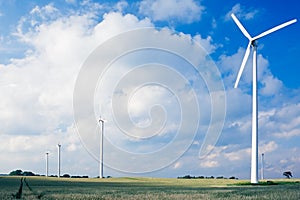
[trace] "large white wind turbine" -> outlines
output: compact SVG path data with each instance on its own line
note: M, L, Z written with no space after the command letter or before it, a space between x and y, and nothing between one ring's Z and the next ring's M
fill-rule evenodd
M249 56L250 52L250 47L252 47L253 51L253 75L252 98L252 142L251 165L251 183L258 183L258 146L257 133L258 127L257 129L258 124L257 109L257 56L257 45L256 40L257 40L269 34L296 22L298 20L294 19L292 20L277 26L266 31L254 37L251 37L250 35L243 26L234 14L231 14L231 18L232 17L234 21L242 32L249 40L249 41L243 60L235 83L234 88L237 88L240 78L245 66Z

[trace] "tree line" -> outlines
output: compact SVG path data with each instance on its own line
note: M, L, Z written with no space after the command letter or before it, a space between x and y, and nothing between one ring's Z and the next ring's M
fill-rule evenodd
M187 175L180 177L180 176L176 178L181 179L239 179L237 178L233 176L232 176L228 178L221 176L216 177L212 176L195 176Z
M23 172L22 170L18 169L17 170L11 171L9 174L9 176L46 176L44 175L36 174L30 171L25 171ZM65 174L60 177L67 178L90 178L87 176L77 176L79 175L72 176L68 174ZM57 175L51 175L48 177L57 177Z

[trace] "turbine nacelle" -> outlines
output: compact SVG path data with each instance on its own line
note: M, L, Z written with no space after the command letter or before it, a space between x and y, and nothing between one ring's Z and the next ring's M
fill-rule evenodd
M235 83L234 88L237 88L239 82L243 71L247 61L250 54L250 47L256 47L256 44L257 40L271 33L283 28L296 22L298 21L295 19L291 20L280 25L274 27L254 37L251 37L251 36L244 27L234 14L232 12L231 16L234 21L237 25L246 38L248 38L249 42L243 59L237 78Z
M257 42L258 44L257 40L252 40L251 43L252 48L253 47L257 47Z
M100 116L98 120L100 123L103 123L107 121L107 120L103 118Z

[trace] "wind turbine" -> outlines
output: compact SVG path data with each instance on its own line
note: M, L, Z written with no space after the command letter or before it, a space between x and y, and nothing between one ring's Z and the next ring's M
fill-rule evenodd
M253 74L252 97L252 142L251 165L251 183L255 184L258 183L258 138L257 140L258 121L257 110L258 112L257 105L257 45L256 41L261 38L271 33L283 28L296 22L298 20L294 19L277 26L270 29L254 37L251 37L244 27L233 13L232 12L231 16L245 37L247 37L249 41L243 60L240 68L238 74L234 87L235 88L237 88L240 78L245 66L249 56L250 52L250 47L252 47L253 51Z
M264 177L264 153L262 153L261 156L261 178L263 181Z
M49 168L48 165L49 167L48 162L49 158L48 160L49 152L46 152L46 177L48 177Z
M104 127L104 123L105 121L100 115L99 122L101 124L101 128L100 143L100 157L99 162L100 160L99 166L100 164L99 169L99 178L103 178L103 143Z
M60 171L61 169L60 170L61 165L60 160L61 162L61 154L60 156L61 150L61 144L59 144L57 145L58 149L58 178L60 178Z

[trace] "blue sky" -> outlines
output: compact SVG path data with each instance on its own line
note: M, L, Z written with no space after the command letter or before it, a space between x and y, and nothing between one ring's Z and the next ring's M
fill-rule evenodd
M1 95L0 132L2 140L0 159L0 172L5 173L18 168L44 174L45 152L50 151L50 174L56 174L56 143L62 143L62 173L98 175L98 128L84 130L93 134L83 133L77 130L81 118L76 118L76 112L81 113L82 109L77 109L73 99L84 62L95 49L103 44L108 46L108 52L113 52L118 46L110 45L114 37L125 32L145 27L154 27L162 34L173 35L178 43L171 45L162 40L159 44L179 52L186 44L181 41L194 41L204 48L206 52L198 50L182 53L187 57L192 59L203 53L208 55L214 63L207 72L219 71L224 91L226 98L226 114L223 128L213 150L204 159L199 159L199 150L209 126L214 127L214 123L208 124L213 114L211 99L214 95L207 84L213 84L205 76L199 77L201 67L196 70L186 69L186 63L171 55L159 52L144 51L140 54L128 54L112 64L107 72L114 75L105 75L97 84L97 88L93 96L95 102L91 102L96 115L103 114L108 120L105 131L109 134L106 139L113 145L107 147L105 175L120 176L131 175L173 177L181 176L186 174L210 176L235 176L249 179L250 173L251 104L251 57L247 64L238 89L232 88L248 42L229 16L233 11L252 36L294 18L300 19L299 3L291 0L271 2L267 1L230 1L222 2L215 0L121 1L64 0L23 2L14 0L0 1L0 91ZM299 38L300 27L298 23L260 39L258 45L259 115L259 153L265 153L265 177L270 178L282 177L282 171L291 170L296 177L300 177L299 165L300 119L300 89L298 59L300 44ZM157 127L142 132L128 131L129 135L123 135L119 129L123 124L113 123L114 118L111 112L111 101L124 102L123 96L119 96L114 90L120 80L133 93L126 108L135 124L142 127L157 122ZM133 88L134 84L144 80L145 73L149 80L159 81L163 76L167 79L163 88L155 83ZM125 154L114 152L113 146L124 152L143 154L140 161L134 160L134 164L128 162ZM157 66L146 66L153 61L173 68L178 71L157 71ZM167 151L154 158L147 154L163 147L170 147L173 152ZM173 73L188 77L188 84L168 77ZM201 117L194 120L198 110L186 103L195 97ZM179 117L181 108L189 110L188 122ZM190 128L182 129L184 134L176 140L176 130L181 125L186 125ZM197 132L192 136L190 123L199 120ZM162 132L152 137L161 121L165 122ZM222 117L222 107L216 106L217 115ZM142 74L133 78L126 74L130 72ZM156 105L162 106L164 110L150 110ZM124 122L124 129L137 130ZM127 42L130 46L138 42L137 38ZM163 117L156 120L151 119L151 114ZM131 66L141 66L141 71L136 70ZM188 106L177 105L179 100ZM222 105L222 101L216 101L216 105ZM151 39L145 36L141 41ZM121 117L125 114L118 110ZM131 172L148 172L135 174ZM181 148L175 148L182 144Z

